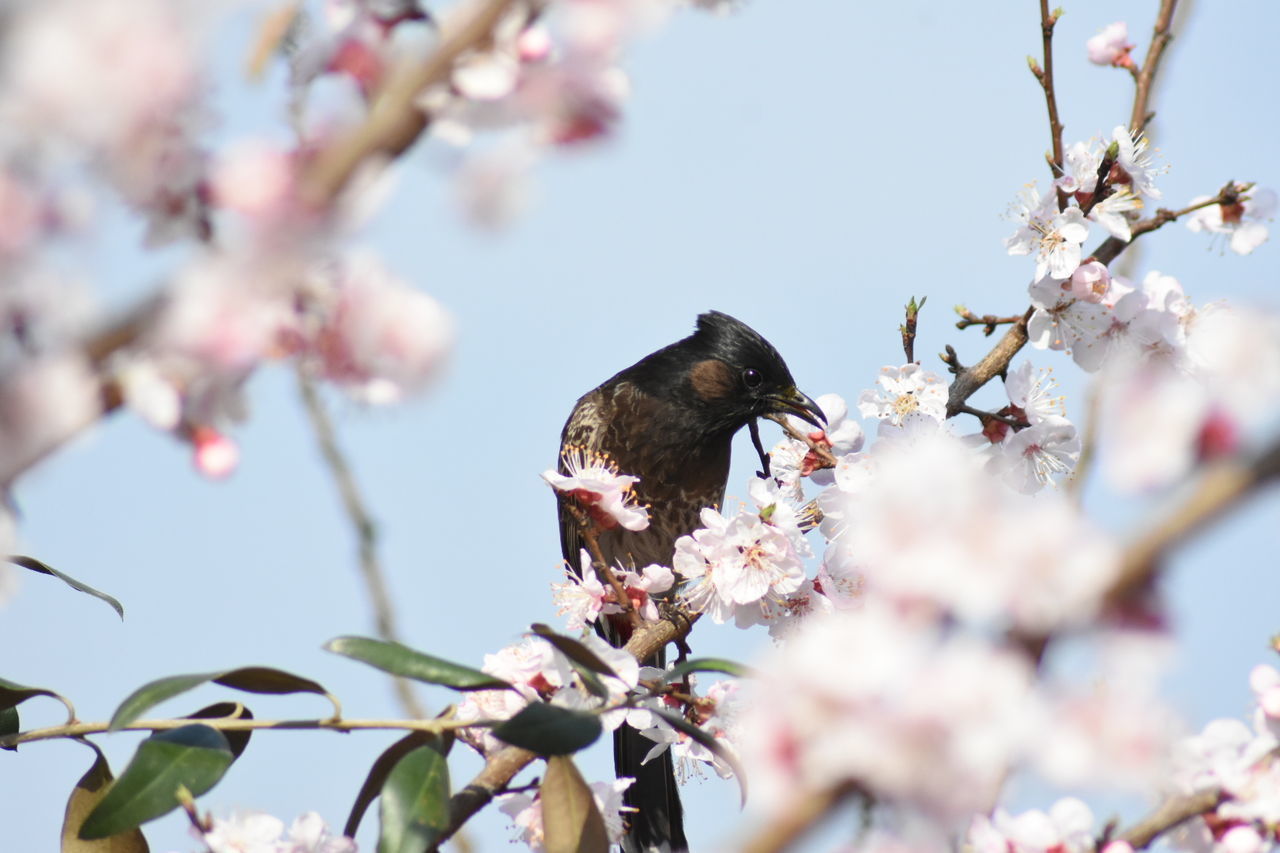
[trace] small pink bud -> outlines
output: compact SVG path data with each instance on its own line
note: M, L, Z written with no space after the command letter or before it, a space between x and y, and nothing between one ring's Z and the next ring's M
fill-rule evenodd
M544 61L550 54L552 45L550 37L546 29L541 26L532 26L521 33L517 40L517 54L522 63L536 63Z
M191 440L195 451L194 459L197 470L207 477L218 479L226 477L237 467L239 459L238 447L231 439L211 427L200 426L192 429Z

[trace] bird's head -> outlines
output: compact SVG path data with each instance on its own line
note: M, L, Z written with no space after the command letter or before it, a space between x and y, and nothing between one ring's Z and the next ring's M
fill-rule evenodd
M646 358L629 370L628 378L646 391L681 403L702 422L707 432L735 431L755 419L770 414L793 414L820 428L825 427L825 416L815 402L799 390L784 360L771 344L749 326L721 312L711 311L699 316L694 334Z

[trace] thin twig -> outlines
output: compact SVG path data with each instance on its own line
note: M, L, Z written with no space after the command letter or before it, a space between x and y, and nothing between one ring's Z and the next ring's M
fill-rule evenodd
M1154 26L1152 39L1147 54L1137 78L1134 102L1130 120L1130 129L1135 132L1142 130L1148 123L1153 114L1148 112L1148 105L1159 64L1165 50L1172 38L1171 27L1177 0L1162 0Z
M339 494L344 510L357 538L360 573L368 592L375 619L376 632L380 638L392 642L400 642L394 608L377 550L377 530L371 514L367 510L349 463L338 445L335 431L316 384L301 363L296 371L300 393L323 458ZM409 717L422 718L427 715L410 682L402 677L393 676L395 692L402 709Z
M1243 195L1253 187L1252 183L1240 185L1230 180L1214 197L1187 206L1176 211L1161 208L1157 210L1155 215L1133 224L1131 228L1131 236L1128 241L1110 236L1091 253L1094 258L1105 265L1109 265L1117 257L1138 237L1159 229L1165 225L1197 210L1221 204L1235 204L1248 197Z
M991 412L973 407L966 404L962 404L957 412L976 416L985 423L985 419L995 420L1007 425L1015 429L1024 429L1030 426L1028 422L1014 417L996 412Z
M906 363L917 363L914 354L914 343L916 338L919 312L927 301L927 297L922 297L918 304L913 295L905 307L905 322L900 328Z
M958 329L963 330L976 325L983 326L983 335L990 337L995 331L997 326L1017 323L1022 319L1022 315L998 316L989 314L978 316L962 305L957 305L954 310L962 318L955 323Z
M575 507L571 506L587 549L592 559L592 566L598 578L611 588L618 605L625 610L633 630L638 628L643 624L643 620L622 584L605 559L594 530L594 525Z
M809 449L815 456L819 463L815 468L836 468L837 460L831 452L830 446L816 441L800 431L787 421L786 416L779 414L773 413L764 416L765 418L773 421L781 426L788 436L807 445Z
M466 728L494 725L502 721L463 721L452 719L340 719L308 720L270 720L229 718L188 718L139 720L121 727L117 731L167 731L195 724L206 725L221 731L288 730L326 730L344 732L359 730L398 730L440 733ZM24 743L63 738L77 738L111 731L110 721L96 722L81 722L30 730L0 737L0 748L10 748Z
M1031 60L1030 65L1031 71L1040 83L1045 96L1050 127L1052 150L1050 165L1054 180L1061 177L1064 171L1063 126L1059 117L1054 83L1052 46L1053 32L1061 10L1056 9L1051 12L1047 0L1040 0L1040 7L1043 53L1043 67ZM1067 204L1066 194L1058 188L1058 208L1064 210Z

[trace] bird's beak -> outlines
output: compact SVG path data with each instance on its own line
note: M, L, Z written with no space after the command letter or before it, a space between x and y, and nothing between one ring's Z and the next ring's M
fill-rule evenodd
M817 403L794 386L776 394L766 397L775 412L793 414L820 429L826 429L826 419L824 414Z

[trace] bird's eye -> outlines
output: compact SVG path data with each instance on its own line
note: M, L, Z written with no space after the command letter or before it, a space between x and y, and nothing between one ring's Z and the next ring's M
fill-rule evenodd
M743 373L743 381L748 388L755 388L761 385L763 378L761 372L754 368L747 368Z

